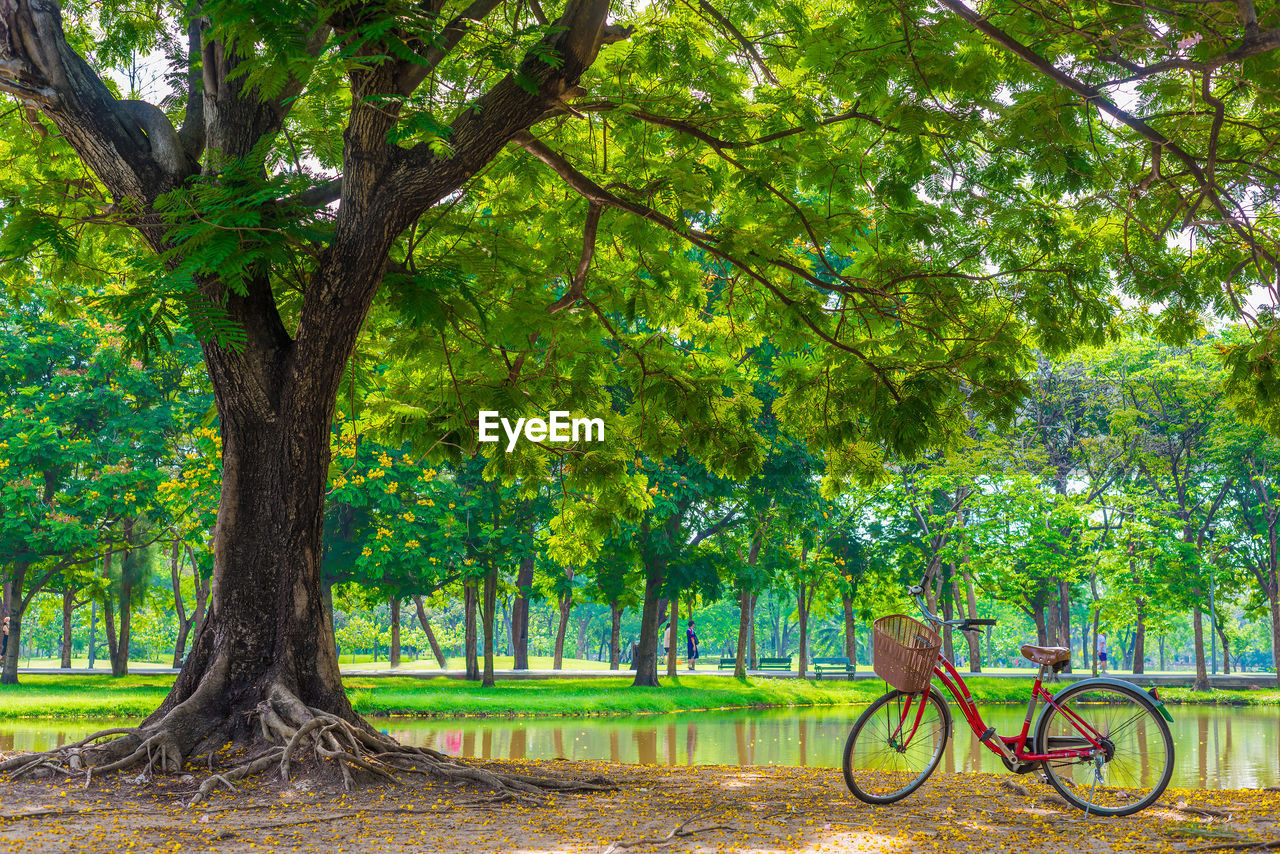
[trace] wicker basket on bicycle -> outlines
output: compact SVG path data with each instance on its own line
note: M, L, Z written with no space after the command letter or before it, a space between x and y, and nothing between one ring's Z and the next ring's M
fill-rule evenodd
M898 614L878 618L873 625L873 669L878 676L898 690L909 693L915 693L927 690L942 642L940 635L921 622L905 615Z

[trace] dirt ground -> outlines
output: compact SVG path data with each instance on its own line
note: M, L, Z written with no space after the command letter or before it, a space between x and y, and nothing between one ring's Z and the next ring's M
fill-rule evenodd
M495 802L484 792L423 783L368 788L352 793L324 791L305 784L249 783L188 808L197 780L173 778L153 785L125 777L92 784L0 781L0 852L316 852L501 852L505 854L671 852L816 852L820 851L947 852L1242 851L1280 849L1280 791L1169 790L1155 807L1127 819L1087 818L1055 798L1050 788L1029 777L937 774L916 794L893 807L870 807L851 798L837 769L721 766L679 767L557 761L477 763L491 768L575 778L606 777L617 784L617 791L553 796L542 802Z

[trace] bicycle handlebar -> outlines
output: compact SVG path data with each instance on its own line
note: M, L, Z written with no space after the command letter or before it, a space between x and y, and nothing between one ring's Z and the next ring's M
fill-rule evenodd
M944 620L929 610L923 598L923 587L919 585L913 585L907 589L915 600L920 611L928 621L944 627L955 627L962 631L976 631L978 626L997 626L997 621L993 619L985 619L969 618L950 620Z

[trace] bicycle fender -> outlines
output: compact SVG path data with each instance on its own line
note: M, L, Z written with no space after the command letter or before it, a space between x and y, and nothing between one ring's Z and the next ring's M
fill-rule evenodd
M1155 707L1156 702L1145 689L1131 681L1108 676L1098 676L1096 677L1088 677L1071 683L1060 689L1052 696L1055 702L1062 693L1081 685L1111 686L1128 689L1142 695L1142 700Z
M1153 684L1147 691L1148 695L1152 698L1155 703L1156 708L1160 715L1169 723L1173 723L1173 718L1158 695L1156 688Z

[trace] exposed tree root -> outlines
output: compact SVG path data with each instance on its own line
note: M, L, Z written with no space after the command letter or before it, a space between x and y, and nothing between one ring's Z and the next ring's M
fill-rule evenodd
M606 791L617 789L611 781L598 777L583 781L551 779L516 773L502 773L471 765L434 750L404 746L389 737L325 711L307 706L290 692L277 686L249 715L256 723L258 736L229 766L213 771L213 753L226 742L225 727L206 725L193 737L192 713L181 705L158 719L134 728L115 728L92 734L78 742L43 753L18 755L0 762L0 772L15 778L29 774L83 776L86 788L95 776L139 768L141 781L165 773L181 773L185 765L201 753L208 752L208 773L189 803L193 805L205 799L221 785L234 791L236 782L274 770L284 782L290 780L302 764L309 774L332 775L335 767L345 789L364 781L399 783L402 776L413 774L492 790L500 800L524 799L553 792Z
M658 847L680 842L697 834L719 830L730 831L737 831L741 829L727 825L715 825L694 829L689 829L689 825L704 819L711 810L703 810L681 823L663 836L654 835L630 842L614 842L605 850L604 854L614 854L643 846L650 847Z

